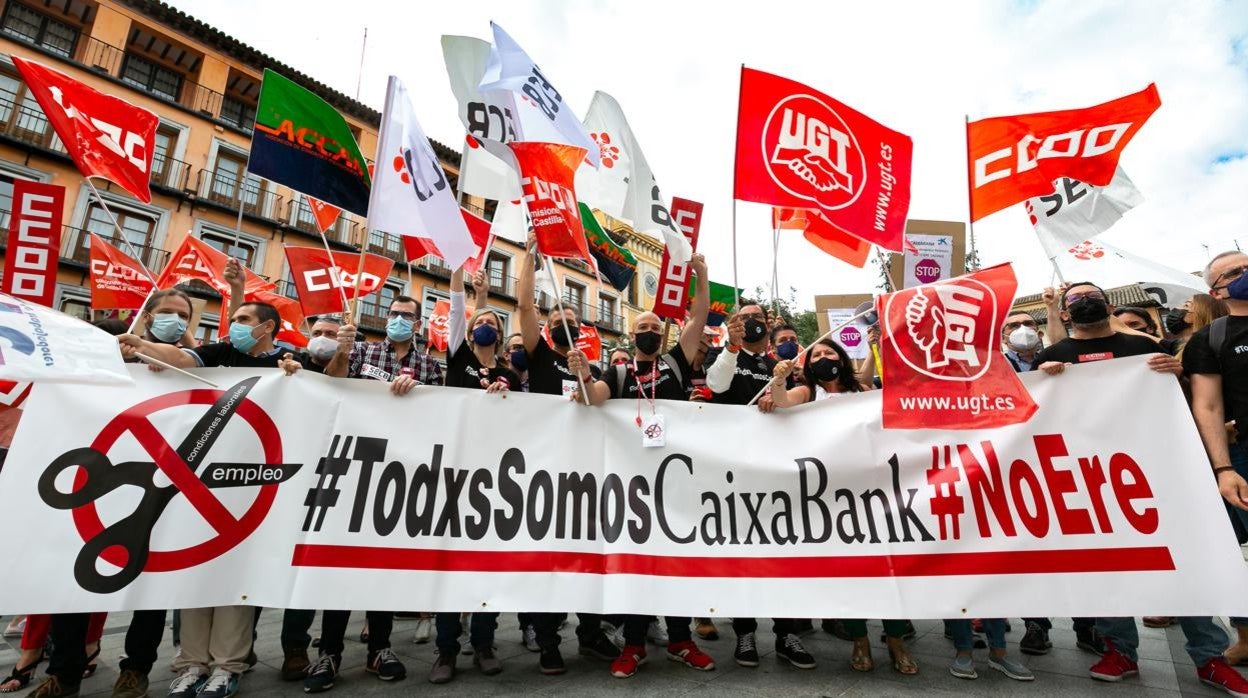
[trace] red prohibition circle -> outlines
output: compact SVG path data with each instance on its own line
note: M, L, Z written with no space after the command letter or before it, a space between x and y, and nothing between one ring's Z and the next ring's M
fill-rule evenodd
M276 497L278 484L261 485L256 498L243 516L209 540L180 550L150 552L143 571L162 572L184 569L205 563L231 550L256 530L266 517ZM109 422L91 444L91 448L106 454L121 436L132 429L135 424L145 422L150 414L174 407L190 405L212 405L225 392L220 390L194 389L152 397L129 408ZM253 401L245 397L237 406L236 415L244 419L255 431L261 442L266 463L282 463L282 451L280 434L273 420ZM72 510L74 524L85 543L105 529L94 501ZM124 548L114 547L103 551L101 558L111 564L121 567L127 562ZM76 490L85 484L86 472L79 468L73 486ZM147 451L154 447L172 449L163 438L160 444L149 444L139 439L140 444Z

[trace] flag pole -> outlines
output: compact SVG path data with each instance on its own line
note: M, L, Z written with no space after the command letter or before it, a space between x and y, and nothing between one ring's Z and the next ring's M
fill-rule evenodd
M969 115L964 114L966 152L967 158L967 173L968 179L967 184L968 220L968 241L970 245L971 253L976 268L979 266L978 253L974 245L974 230L973 185L974 184L971 172L972 165L971 161L969 119ZM976 269L966 269L974 272Z
M773 230L773 267L772 290L772 305L773 313L778 313L779 309L778 300L778 248L780 236L780 232L778 228Z
M739 308L740 300L737 253L737 201L736 197L737 187L737 162L736 153L737 149L734 145L732 208L732 220L731 224L732 234L733 282L734 298L734 309ZM742 91L744 72L744 62L740 66L737 116L738 128L741 109L740 103Z
M150 281L156 286L157 279L143 261L142 256L122 230L118 220L92 181L92 176L86 176L85 182L94 195L96 200L109 218L117 235L123 242Z
M811 342L808 346L813 346L821 341L830 337L836 332L851 324L857 320L864 317L874 310L874 306L871 307L851 317L840 324L832 327L822 335ZM766 392L771 386L769 381L747 404L747 406L755 404Z
M379 169L383 161L382 149L387 140L391 126L385 116L393 112L393 106L396 78L392 74L388 79L382 115L381 125L378 133L376 150L374 159ZM374 182L370 179L368 214L373 211L377 189ZM355 279L357 284L355 297L351 300L351 310L350 319L355 317L359 302L358 288L359 273ZM368 215L365 216L363 237L366 243L369 233L369 222ZM361 262L364 260L365 244L360 244Z
M553 258L545 258L544 263L545 269L553 287L556 292L555 303L562 325L565 331L565 336L570 339L571 335L562 303L562 298L563 290L556 278L553 271ZM583 400L586 405L590 405L586 385L582 376L577 372L577 379ZM569 349L575 349L574 346Z
M345 313L348 308L348 300L341 283L341 267L337 264L336 259L324 233L320 228L319 223L317 223L319 236L330 259L331 265L339 270L339 277L336 284L339 290L342 303L342 309Z

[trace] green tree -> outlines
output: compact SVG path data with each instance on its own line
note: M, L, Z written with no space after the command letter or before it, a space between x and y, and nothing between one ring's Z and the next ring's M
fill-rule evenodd
M780 316L785 324L791 325L797 332L799 341L804 347L819 337L820 333L817 321L817 316L814 310L799 308L794 287L790 287L786 298L771 299L768 293L760 286L756 286L751 300L766 306L773 317Z

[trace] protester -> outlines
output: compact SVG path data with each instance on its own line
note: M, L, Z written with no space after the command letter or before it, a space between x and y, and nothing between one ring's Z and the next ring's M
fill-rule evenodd
M1160 338L1156 323L1149 312L1142 308L1130 306L1124 306L1114 308L1113 316L1122 321L1124 325L1135 331Z
M52 616L45 614L32 614L25 617L21 633L20 652L18 660L9 676L0 682L0 693L11 693L23 689L32 681L37 666L44 658L51 630ZM97 668L95 661L99 655L99 645L107 615L106 613L91 613L86 636L86 663L82 678L86 679L93 675Z
M523 337L519 332L508 337L505 344L505 353L508 358L509 368L519 376L520 382L519 386L512 389L528 393L528 366L527 355L523 341Z
M989 667L1017 681L1031 681L1035 678L1033 673L1020 662L1008 655L1005 637L1006 631L1006 621L1000 618L987 618L982 621L990 650L989 657ZM974 640L971 619L966 619L945 620L946 634L952 636L956 651L955 657L948 669L954 677L973 680L978 678L973 659Z
M1008 315L1002 328L1002 342L1004 355L1016 372L1026 372L1032 370L1036 355L1043 346L1043 332L1039 330L1036 321L1027 312L1017 312Z
M143 338L151 342L189 347L195 346L195 339L190 333L188 324L194 313L191 297L180 289L171 288L154 292L148 298L141 312L140 320L146 328Z
M1230 311L1226 301L1208 294L1195 294L1178 309L1178 314L1173 310L1168 313L1165 319L1167 330L1171 334L1171 338L1163 341L1163 346L1169 346L1168 351L1182 360L1184 356L1183 349L1194 333L1209 325L1218 318L1229 315Z
M714 403L745 405L771 384L776 360L767 355L769 343L767 310L756 302L741 299L738 311L728 322L729 341L707 370L707 386L712 390ZM773 619L776 655L799 669L813 669L818 665L799 639L795 622L790 619ZM733 618L733 627L737 640L733 658L741 667L756 667L760 663L756 640L757 621L753 618ZM766 396L766 408L760 399L760 409L767 411L773 404L771 396Z
M1038 369L1054 377L1063 373L1066 365L1140 355L1149 355L1147 363L1150 370L1180 376L1184 369L1179 360L1160 351L1160 346L1151 339L1114 330L1110 322L1112 309L1103 290L1087 281L1070 285L1063 297L1063 316L1071 321L1074 329L1070 337L1043 350L1037 358ZM1225 632L1209 617L1179 617L1178 621L1187 640L1186 650L1196 666L1199 679L1235 695L1248 694L1248 681L1231 668L1221 654L1228 642ZM1114 682L1138 673L1137 655L1138 631L1133 618L1097 618L1097 630L1104 638L1106 649L1101 659L1089 671L1093 679ZM1206 276L1212 290L1222 292L1247 269L1248 255L1216 258ZM1212 424L1208 407L1213 401L1206 388L1201 397L1202 409L1197 411L1197 421L1203 437ZM1224 449L1210 452L1214 465L1230 465ZM1197 358L1192 359L1192 372L1199 378L1208 367ZM1225 431L1221 416L1221 394L1217 398L1217 429ZM1210 381L1200 380L1207 388Z
M787 382L795 367L794 361L782 360L775 365L771 386L773 400L777 408L788 408L809 402L822 400L871 389L870 385L864 386L859 383L852 363L843 347L831 339L824 338L806 350L800 381L794 388L786 389Z
M792 360L796 359L801 350L796 329L782 320L773 326L770 333L770 341L774 357L780 360Z
M629 349L625 347L617 347L611 350L608 359L608 365L612 366L629 364L632 359L632 355Z
M438 362L416 348L414 339L421 326L421 309L419 303L411 297L400 295L390 304L385 340L378 342L356 342L348 360L344 361L337 354L326 368L326 375L337 377L366 378L390 383L390 392L398 396L407 395L415 385L442 385L444 381L441 367Z
M304 369L323 374L333 359L335 354L341 352L345 354L342 360L349 360L349 356L354 344L354 325L343 325L340 318L327 315L313 318L310 327L310 336L308 345L300 362Z

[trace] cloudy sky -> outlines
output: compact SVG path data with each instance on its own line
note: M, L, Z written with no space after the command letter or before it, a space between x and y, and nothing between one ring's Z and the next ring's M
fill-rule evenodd
M731 282L732 173L738 77L740 64L799 80L914 138L912 218L966 221L967 213L964 119L1094 105L1157 83L1163 105L1125 151L1121 164L1147 199L1102 237L1105 241L1190 272L1200 267L1212 252L1248 243L1248 2L1073 1L957 2L720 2L716 3L486 0L444 3L319 0L256 3L250 0L172 1L173 5L350 95L360 83L360 100L380 109L388 73L405 82L427 133L446 144L459 143L463 133L442 60L439 37L446 33L490 38L489 20L495 20L523 45L574 110L583 115L595 90L609 92L620 102L664 192L706 204L699 249L706 253L713 280ZM974 226L982 262L1014 261L1022 293L1037 292L1052 276L1021 205L992 215ZM782 238L779 256L781 287L796 286L799 305L812 307L814 294L870 291L877 274L856 270L813 249L798 235ZM738 203L737 228L740 283L745 288L771 283L770 211L762 204ZM369 38L361 78L359 53L365 27Z

